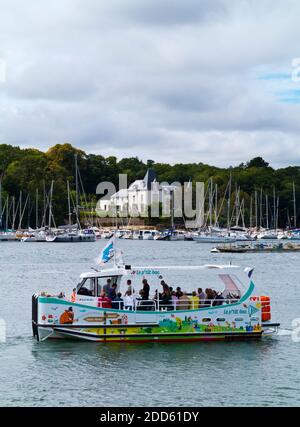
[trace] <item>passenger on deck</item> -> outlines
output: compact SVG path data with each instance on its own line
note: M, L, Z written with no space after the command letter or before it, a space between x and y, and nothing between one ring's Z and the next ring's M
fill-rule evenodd
M148 283L147 279L143 279L142 284L143 282L143 288L142 288L144 292L144 298L145 300L149 300L150 287Z
M199 302L200 306L205 304L206 296L206 295L202 288L198 288L198 292Z
M115 282L109 289L107 293L108 297L112 300L114 300L116 298L117 294L116 293L117 285Z
M214 291L212 289L208 288L207 288L205 292L206 294L206 301L205 305L211 305L211 304L215 297Z
M163 292L169 292L169 287L164 280L161 281L161 285L163 288Z
M141 298L137 298L137 310L143 310L147 311L154 310L155 308L155 303L152 301L146 299L145 296L143 289L141 289L139 293L140 297Z
M171 297L173 310L176 310L177 309L178 301L178 297L176 296L176 292L174 291L171 292Z
M124 303L122 297L122 293L121 295L120 291L112 302L112 307L113 309L117 309L122 310L124 305Z
M133 310L134 306L134 299L131 292L129 291L127 291L123 299L124 303L124 308L127 310Z
M218 306L223 304L224 298L222 294L221 293L217 293L217 295L216 295L212 305L214 306Z
M74 288L71 295L71 302L76 302L76 288Z
M188 296L186 292L183 292L181 296L179 297L178 306L178 310L188 310L189 308L189 300Z
M172 300L171 295L169 291L169 290L165 291L160 295L160 307L165 309L170 310L172 309Z
M112 301L107 295L105 292L106 291L102 291L100 297L98 299L98 307L103 308L112 308Z
M109 288L110 290L111 284L111 279L107 279L107 283L103 286L103 290L107 295L108 293Z
M176 295L178 299L179 299L182 294L181 288L179 287L177 287L176 290Z
M189 299L190 300L190 304L189 308L192 309L198 309L199 307L199 297L198 297L196 292L194 291L193 290L192 295Z
M134 295L135 291L133 287L132 282L129 278L127 281L127 291L131 292L132 295L133 293Z

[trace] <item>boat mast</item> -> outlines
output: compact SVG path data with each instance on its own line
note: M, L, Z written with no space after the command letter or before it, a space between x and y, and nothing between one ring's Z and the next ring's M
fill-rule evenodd
M39 196L38 191L38 187L36 190L36 229L38 229L38 198Z
M235 200L236 208L236 227L238 227L240 214L241 207L240 204L240 187L237 187L237 182L236 184L236 202Z
M2 230L2 175L0 178L0 230Z
M19 207L19 222L18 229L21 229L22 227L22 191L20 191L20 195L19 198L20 196L19 202L20 200Z
M231 191L232 178L232 174L230 171L229 185L228 189L228 193L227 210L227 229L229 232L230 228L230 209Z
M13 220L12 221L12 230L15 230L15 215L16 217L15 210L15 196L13 196L12 199L12 211L13 209L12 216Z
M258 227L258 208L257 201L258 203L257 196L257 190L255 190L255 226L257 231Z
M276 197L275 186L273 186L273 227L275 231L276 228Z
M170 193L171 195L171 228L173 231L174 227L174 189L171 189ZM117 220L117 211L116 213L116 222ZM117 225L117 222L116 223Z
M75 177L76 195L76 206L75 206L77 221L80 229L79 212L79 202L78 185L78 157L77 152L74 156L75 160Z
M9 208L9 197L7 194L6 203L6 232L8 229L8 224Z
M49 229L51 229L51 225L52 211L52 203L53 187L54 182L52 179L51 183L50 194L49 209L49 213L48 224Z
M260 231L262 227L262 219L263 215L262 211L263 205L263 191L261 186L260 193Z
M217 227L218 219L218 185L216 182L215 189L215 223L214 221L215 227Z
M266 201L266 226L267 230L269 228L269 224L268 211L268 194L265 195Z
M279 210L279 195L277 198L276 216L276 232L278 228L278 224Z
M252 194L251 192L250 201L250 228L252 228L252 220L253 220L252 216L253 202Z
M210 229L212 226L212 201L213 203L212 198L213 198L212 189L213 184L212 177L210 179L210 183L209 200L209 208L210 224Z
M68 215L69 221L68 219L69 225L71 225L72 219L71 207L70 202L70 191L69 180L67 180L67 186L68 202Z
M296 204L296 196L295 187L295 183L293 180L293 199L294 215L294 227L296 230L297 226L297 221Z

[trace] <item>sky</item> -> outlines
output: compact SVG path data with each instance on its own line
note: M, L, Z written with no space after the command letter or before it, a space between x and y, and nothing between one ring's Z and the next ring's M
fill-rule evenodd
M122 158L136 156L143 160L152 159L158 162L179 163L200 162L221 166L236 165L259 155L276 167L300 164L300 2L296 0L54 0L47 2L36 0L0 0L0 143L30 147L46 150L55 144L69 142L87 152Z

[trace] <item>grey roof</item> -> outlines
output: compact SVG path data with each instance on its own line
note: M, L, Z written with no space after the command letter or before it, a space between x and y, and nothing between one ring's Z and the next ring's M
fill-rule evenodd
M151 190L151 183L155 181L156 179L156 174L154 170L152 169L148 169L145 176L143 180L146 184L147 190Z

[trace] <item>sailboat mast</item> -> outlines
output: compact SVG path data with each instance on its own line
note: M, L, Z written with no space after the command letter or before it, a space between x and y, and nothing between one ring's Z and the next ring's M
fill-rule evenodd
M257 190L255 190L255 226L257 231L258 227L258 206L257 201L258 203L257 196Z
M48 224L49 229L51 229L52 210L52 201L53 189L53 185L54 181L52 179L51 183L50 194L49 209L49 213Z
M171 189L171 218L171 229L174 229L174 189ZM117 212L116 214L116 229L117 227Z
M38 197L39 199L38 187L36 190L36 229L38 229Z
M266 201L266 226L267 230L269 228L269 224L268 211L268 194L265 195Z
M6 201L6 232L8 229L8 224L9 208L9 196L7 196Z
M12 215L12 229L14 232L15 228L15 214L16 216L15 211L15 196L13 196L12 199L12 212L13 210Z
M230 209L231 193L232 176L231 172L230 175L229 182L228 193L227 210L227 229L229 232L230 228Z
M67 179L67 186L68 202L68 216L69 220L68 218L69 225L71 224L72 220L71 206L70 201L70 189L69 182Z
M20 196L19 211L19 223L18 228L21 229L22 227L22 191L20 191L20 195L19 198Z
M75 206L77 220L80 227L79 214L79 202L78 185L78 155L76 154L74 155L75 161L75 176L76 194L76 208Z
M294 227L296 230L297 226L297 220L296 203L296 196L295 187L295 183L293 180L293 199L294 215Z
M263 205L263 193L262 188L261 186L260 193L260 230L262 227L262 219L263 215L262 211Z
M276 226L276 198L275 185L273 188L273 225L274 229L278 228Z
M253 200L252 194L251 192L250 201L250 227L251 229L253 224L252 223L253 218L252 218Z
M2 229L2 175L0 178L0 229Z
M217 226L218 218L218 184L216 184L215 187L215 226Z
M213 202L212 197L213 199L212 188L213 183L212 180L212 176L210 179L210 183L209 200L209 209L210 223L210 227L212 227L212 204Z

